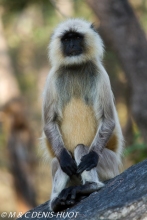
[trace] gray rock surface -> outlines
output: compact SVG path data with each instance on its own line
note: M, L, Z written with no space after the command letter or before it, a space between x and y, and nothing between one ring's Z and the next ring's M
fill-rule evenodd
M76 205L71 208L59 213L54 213L49 210L48 202L45 203L31 210L22 216L19 220L32 219L37 220L42 219L40 220L50 219L54 220L55 219L73 219L82 220L113 219L113 220L118 219L122 219L120 220L126 219L128 220L147 219L147 160L146 160L131 167L116 177L110 180L105 183L105 187L86 198Z

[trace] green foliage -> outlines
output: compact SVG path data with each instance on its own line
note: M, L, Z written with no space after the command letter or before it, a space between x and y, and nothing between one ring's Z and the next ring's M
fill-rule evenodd
M87 20L93 21L95 20L94 17L93 11L89 8L86 2L87 1L79 0L75 0L74 3L74 9L75 13L74 15L75 17L79 17L83 18Z
M0 150L2 150L2 146L4 146L5 140L4 133L3 135L2 123L0 123Z
M135 163L137 163L145 159L146 159L147 155L147 147L145 143L143 142L141 134L139 131L137 131L134 133L134 137L132 145L126 147L124 154L125 156L129 156Z
M3 5L7 11L8 12L14 13L19 11L20 12L29 5L32 4L38 4L44 8L45 10L49 7L48 6L53 8L53 7L49 0L36 0L38 1L34 0L2 0L0 1L1 5ZM44 7L45 6L47 7Z

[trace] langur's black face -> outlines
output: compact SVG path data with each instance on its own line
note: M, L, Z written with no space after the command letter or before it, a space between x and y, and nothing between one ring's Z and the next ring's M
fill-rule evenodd
M84 51L84 36L82 34L75 32L72 31L65 33L61 39L62 47L63 52L64 56L77 56L83 53Z

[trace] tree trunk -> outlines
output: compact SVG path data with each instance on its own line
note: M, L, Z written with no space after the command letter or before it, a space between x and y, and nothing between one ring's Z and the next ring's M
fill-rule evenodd
M130 85L131 89L131 111L134 118L144 138L145 142L147 142L147 80L147 41L144 33L130 5L127 0L87 0L88 3L98 17L100 21L100 32L104 41L108 42L116 52Z

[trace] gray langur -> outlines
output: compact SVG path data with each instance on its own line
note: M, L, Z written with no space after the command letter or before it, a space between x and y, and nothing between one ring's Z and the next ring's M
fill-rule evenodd
M43 95L43 109L44 131L43 136L48 150L52 158L52 190L50 203L50 207L54 212L63 210L78 202L82 198L99 189L104 186L103 181L114 177L119 174L119 170L121 163L121 157L123 146L123 137L116 109L114 103L109 77L102 64L103 50L104 52L102 40L92 24L81 19L68 19L57 27L52 35L49 47L49 56L51 65L51 69L48 75Z

